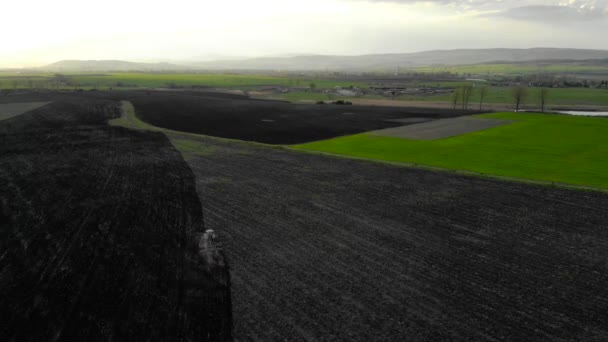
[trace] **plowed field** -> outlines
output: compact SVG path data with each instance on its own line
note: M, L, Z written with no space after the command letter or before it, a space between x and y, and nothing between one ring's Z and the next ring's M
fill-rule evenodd
M152 92L142 96L130 95L130 99L137 110L137 115L143 120L156 126L181 131L235 139L274 144L296 144L391 127L403 126L405 124L394 119L415 118L426 118L433 119L458 116L461 112L444 109L437 109L336 105L293 104L284 102L249 99L243 96L202 92L189 94L164 92Z
M230 339L230 313L229 292L197 266L196 237L203 229L201 206L195 190L193 173L165 136L159 133L139 132L107 125L107 120L119 115L118 103L88 98L57 96L52 104L0 122L0 318L0 341L83 341L132 340L201 341ZM193 288L207 288L207 302L186 297L183 292Z
M314 155L235 142L226 142L171 133L169 137L184 153L196 176L198 192L204 206L207 226L219 231L226 245L231 264L235 337L240 340L273 341L552 341L559 340L598 341L608 338L608 195L463 176L450 173L399 167L377 163Z
M105 126L101 121L118 114L98 105L102 98L116 95L96 94L87 99L93 121L83 122L63 114L78 110L48 112L56 103L2 123L1 179L11 197L3 199L2 312L7 336L23 336L33 324L50 336L85 339L163 339L197 333L172 319L179 310L173 280L180 277L181 243L194 231L200 231L200 207L194 187L202 204L206 227L217 231L230 261L235 340L244 341L553 341L557 340L600 341L608 339L608 195L602 192L578 191L326 156L176 132L152 133ZM14 133L18 121L30 117L47 123L28 134ZM214 320L223 315L211 310L208 315L190 316L185 322L216 322L202 327L222 325ZM171 106L157 112L172 116ZM143 95L123 94L123 100ZM183 154L187 166L169 142ZM127 126L135 121L121 120Z

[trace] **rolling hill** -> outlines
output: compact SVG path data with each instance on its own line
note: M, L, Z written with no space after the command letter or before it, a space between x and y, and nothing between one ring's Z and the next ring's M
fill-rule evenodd
M190 67L166 63L141 63L117 60L64 60L52 64L41 67L40 69L45 71L62 72L81 72L104 71L176 71L193 69Z
M377 54L353 56L323 55L306 55L275 57L266 57L243 59L231 59L208 61L193 61L176 63L140 63L116 60L64 60L39 68L40 70L56 72L133 71L155 71L220 70L277 70L310 71L321 70L344 71L360 71L391 70L397 68L410 68L424 66L448 66L490 63L516 63L536 61L548 62L553 61L593 61L608 60L608 50L594 50L551 48L512 49L502 48L500 49L474 49L440 50L394 54Z
M557 60L591 60L608 59L608 51L601 50L566 49L556 48L534 48L530 49L470 49L425 51L413 53L393 54L380 54L353 56L312 55L290 57L286 58L259 58L239 60L210 61L190 64L199 68L214 70L230 69L241 70L370 70L401 68L434 65L460 65L496 62L505 62L509 63L542 60L546 61Z

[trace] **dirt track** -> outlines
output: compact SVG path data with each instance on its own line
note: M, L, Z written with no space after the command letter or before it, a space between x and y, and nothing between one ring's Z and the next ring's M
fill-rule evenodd
M10 118L24 113L38 108L48 104L48 102L27 102L23 103L10 103L0 104L0 120L5 120Z
M478 118L467 116L462 117L436 120L428 122L412 124L405 126L390 128L369 132L370 134L383 136L419 140L430 140L441 139L479 131L511 123L511 121L505 120Z

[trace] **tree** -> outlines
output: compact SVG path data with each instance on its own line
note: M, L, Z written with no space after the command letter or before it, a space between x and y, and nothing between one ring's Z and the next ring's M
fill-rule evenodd
M528 89L524 86L519 85L521 86L516 86L511 89L511 94L515 103L515 108L516 112L518 112L521 105L525 100L527 97L528 93Z
M69 85L70 79L66 76L62 74L58 73L56 73L51 79L52 83L54 84L56 88L60 88L60 87L65 85Z
M316 88L316 84L314 83L310 83L309 88L310 86L311 91L314 91Z
M455 88L452 94L451 100L452 104L452 109L455 110L458 104L458 103L460 96L460 88Z
M472 97L473 87L470 85L463 85L460 90L460 92L462 103L462 107L463 111L468 109L468 105L470 101L471 95Z
M541 112L545 113L545 107L548 96L548 89L546 88L541 88L540 91L540 96Z
M479 109L481 112L482 108L483 102L488 92L488 87L486 86L482 86L480 89L480 96Z

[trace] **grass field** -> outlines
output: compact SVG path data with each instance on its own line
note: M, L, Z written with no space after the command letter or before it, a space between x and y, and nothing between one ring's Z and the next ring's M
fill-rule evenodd
M366 87L368 83L345 81L304 78L278 77L255 75L221 74L149 73L106 73L102 74L64 74L67 78L71 80L74 85L84 88L97 87L111 87L115 88L128 87L165 87L171 84L182 87L200 86L215 87L232 87L239 88L263 85L279 85L295 87L306 87L313 83L319 88L329 88L337 86L361 86ZM39 81L52 79L53 74L18 74L0 73L0 88L13 88L12 81L16 79L20 81L18 88L27 87L27 79Z
M414 68L414 70L420 72L440 72L465 73L479 75L520 75L542 73L562 73L566 74L581 73L608 73L608 65L603 65L564 63L529 63L531 64L519 63L514 64L506 63L499 63L495 64L482 64L454 66L431 66Z
M321 79L265 76L261 75L218 74L156 73L116 73L94 74L65 74L71 85L54 85L52 81L54 74L45 73L35 74L21 74L0 72L0 89L24 89L45 87L55 89L61 88L66 89L82 88L86 90L95 89L120 89L178 87L208 87L242 89L254 90L264 85L275 85L289 87L307 87L313 82L317 89L327 89L339 86L355 86L365 89L369 87L368 82L361 82ZM548 105L573 106L583 105L600 106L608 106L608 89L578 88L557 88L549 90ZM272 94L271 97L295 102L300 101L327 101L333 98L321 92L291 92L286 94ZM511 95L511 89L507 87L490 87L484 101L485 103L500 104L508 104L513 102ZM442 95L405 95L395 99L402 101L417 101L450 102L451 94ZM414 88L424 86L437 86L453 88L470 82L455 81L449 82L414 82L407 87ZM530 88L528 98L524 101L524 105L533 108L539 107L539 88ZM471 100L471 105L474 109L479 103L479 91L475 88ZM385 98L381 96L369 94L365 96L366 99ZM492 65L468 66L474 68L488 67Z
M608 105L608 90L604 89L582 88L555 88L548 91L548 105ZM511 88L505 87L490 87L483 103L512 103L513 99L511 93ZM450 101L451 94L438 96L405 96L398 98L401 100L431 101ZM527 97L524 101L524 105L529 106L539 106L540 100L540 88L529 88ZM478 103L480 98L478 89L474 89L471 99L471 105L474 109Z
M559 115L500 113L481 115L479 117L512 120L516 122L507 125L464 135L432 141L419 141L388 137L383 137L365 133L294 146L298 149L312 150L352 156L398 162L410 163L510 177L597 187L608 188L608 146L605 142L608 135L608 120L600 118L572 117Z
M549 89L547 105L574 106L585 105L608 106L608 89L580 88L555 88ZM499 104L509 104L513 102L511 92L511 88L505 87L490 87L484 99L484 103ZM326 94L320 93L297 92L272 96L274 97L296 102L297 101L313 100L315 101L322 100L326 101L332 99ZM405 95L397 97L396 100L405 101L417 101L450 102L452 94L445 94L443 95ZM540 88L529 88L529 92L527 97L524 101L524 106L536 108L540 106ZM431 82L412 85L412 88L424 85L430 86L453 87L457 87L468 82ZM474 88L469 107L474 108L478 107L480 98L478 88ZM387 98L379 95L367 95L362 98L368 99Z

